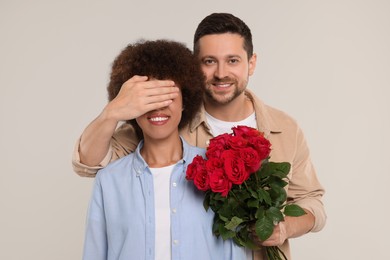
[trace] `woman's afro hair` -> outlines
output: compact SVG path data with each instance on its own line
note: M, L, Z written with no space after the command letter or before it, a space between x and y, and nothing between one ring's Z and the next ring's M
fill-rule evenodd
M136 75L143 76L147 76L151 79L166 80L173 80L180 89L182 96L184 109L182 113L182 118L178 128L181 128L191 121L199 110L202 103L203 98L205 79L200 67L199 61L185 45L181 43L173 41L165 40L147 41L141 40L124 48L116 58L113 63L109 84L107 88L109 101L113 100L118 94L123 84L132 77ZM135 120L128 121L134 126L139 137L142 137L140 129Z

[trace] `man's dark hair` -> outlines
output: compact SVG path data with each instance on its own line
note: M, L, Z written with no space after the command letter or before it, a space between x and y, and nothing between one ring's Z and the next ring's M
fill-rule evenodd
M109 85L107 87L109 101L113 100L118 94L122 86L127 80L136 75L147 76L150 78L161 80L173 80L181 91L184 109L182 113L182 117L178 127L180 129L191 121L199 110L203 99L204 87L204 76L201 70L198 59L192 53L184 44L173 41L165 40L157 40L155 41L139 41L134 44L128 45L117 57L113 62ZM135 119L127 121L135 128L138 138L143 138L142 132Z
M229 13L213 13L203 19L199 24L195 32L193 44L194 48L194 53L196 56L199 52L199 39L204 36L209 35L216 34L231 33L241 35L244 39L244 44L243 48L246 50L249 60L253 54L253 50L252 35L249 27L240 19Z

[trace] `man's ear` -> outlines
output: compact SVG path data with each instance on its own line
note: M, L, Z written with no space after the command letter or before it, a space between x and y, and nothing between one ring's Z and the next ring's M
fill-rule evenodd
M257 54L255 53L254 52L252 56L249 60L249 76L252 76L255 70L257 61Z

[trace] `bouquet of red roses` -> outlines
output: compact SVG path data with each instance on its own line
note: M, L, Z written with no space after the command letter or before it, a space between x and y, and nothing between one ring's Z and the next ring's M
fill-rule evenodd
M260 249L251 239L250 226L254 225L257 236L263 241L272 235L275 224L284 220L284 216L300 216L305 214L302 208L294 204L286 205L287 194L284 188L287 184L285 180L290 170L290 164L286 162L277 163L268 161L271 149L271 143L256 129L244 126L232 127L233 134L223 134L211 139L206 151L206 159L199 155L195 157L187 169L186 176L187 180L192 180L197 188L205 192L204 206L207 211L210 207L215 213L213 232L216 236L220 236L224 239L232 238L236 244L252 249ZM267 259L288 259L276 245L266 248Z

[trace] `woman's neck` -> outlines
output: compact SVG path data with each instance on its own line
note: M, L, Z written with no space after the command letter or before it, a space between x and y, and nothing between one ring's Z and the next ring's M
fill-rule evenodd
M158 139L144 138L144 145L141 150L141 154L144 159L151 168L158 168L168 166L176 163L183 158L183 148L181 140L179 136L173 136L167 139L160 140Z

